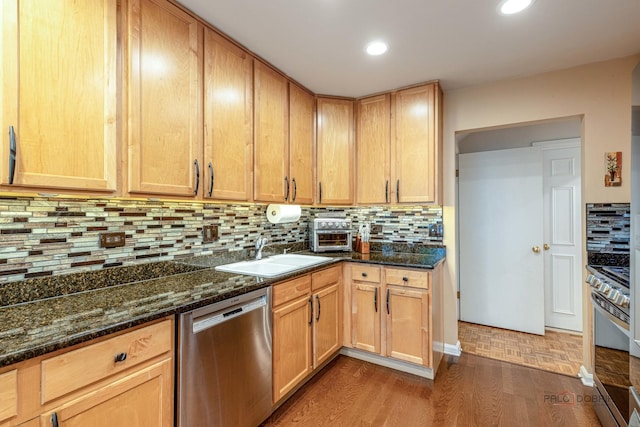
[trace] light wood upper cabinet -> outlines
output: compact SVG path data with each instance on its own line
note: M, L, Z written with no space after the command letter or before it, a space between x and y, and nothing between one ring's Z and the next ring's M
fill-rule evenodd
M247 201L252 198L253 156L253 59L248 53L228 41L210 29L205 28L204 35L204 164L205 170L204 197L213 199Z
M354 203L354 148L354 120L353 101L348 100L318 97L317 102L317 159L318 203L326 205L349 205Z
M362 99L357 101L357 133L356 137L357 181L357 203L368 204L378 204L389 203L391 194L390 169L391 164L390 131L390 111L391 105L389 93L369 98Z
M289 127L288 118L289 114L288 91L288 81L285 77L259 61L255 61L254 68L254 195L255 201L282 203L286 201L287 185L290 181L288 175L289 141L288 131Z
M425 85L407 89L396 92L392 97L393 110L392 157L394 163L393 174L395 198L391 203L438 203L441 199L441 175L442 171L441 148L442 142L440 133L441 109L441 92L437 82Z
M290 190L288 201L292 203L303 204L313 204L315 149L315 97L311 94L298 86L290 82L289 87L289 168Z
M10 167L9 163L10 147L9 128L14 127L16 158L13 186L78 190L97 192L114 192L117 186L116 125L116 71L117 5L115 0L97 0L74 2L66 0L48 0L45 4L38 0L3 0L0 12L3 59L0 69L2 84L2 103L0 109L2 125L0 184L9 185Z
M174 5L164 0L130 0L129 5L128 36L129 101L128 105L129 123L129 192L193 197L202 193L204 183L203 175L205 167L202 156L202 27L194 17L184 12Z
M441 135L440 131L441 105L440 87L436 82L395 92L358 100L357 123L357 203L362 204L408 203L417 204L429 204L438 203L441 199Z

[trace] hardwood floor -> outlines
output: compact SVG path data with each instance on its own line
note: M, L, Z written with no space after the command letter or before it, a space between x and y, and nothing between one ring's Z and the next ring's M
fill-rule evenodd
M262 424L266 427L281 426L515 426L600 426L595 413L587 401L594 391L582 385L578 379L464 353L461 357L445 356L440 367L435 381L429 380L344 356L339 356L294 395Z
M572 376L577 376L583 361L582 354L582 336L554 331L546 331L544 336L458 321L458 334L463 352L469 353L540 369Z

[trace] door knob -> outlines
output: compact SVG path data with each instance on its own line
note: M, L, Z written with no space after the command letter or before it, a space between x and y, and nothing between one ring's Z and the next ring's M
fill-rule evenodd
M548 250L550 249L550 245L546 243L543 245L544 250Z
M539 246L534 246L533 245L532 250L535 253L539 253L540 251L540 250Z

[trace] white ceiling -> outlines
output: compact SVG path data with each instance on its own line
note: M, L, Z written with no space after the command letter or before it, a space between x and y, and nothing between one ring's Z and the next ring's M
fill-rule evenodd
M357 97L439 78L446 90L548 71L640 53L640 0L537 0L530 9L518 15L504 16L497 13L497 0L176 0L214 26L316 93ZM386 55L371 57L364 53L364 45L372 39L384 39L390 46Z

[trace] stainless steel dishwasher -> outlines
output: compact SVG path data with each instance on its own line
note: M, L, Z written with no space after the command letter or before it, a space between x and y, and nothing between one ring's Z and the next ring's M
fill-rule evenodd
M210 427L214 426L235 427L256 427L269 415L272 409L271 289L268 287L182 314L179 321L178 390L178 427Z

